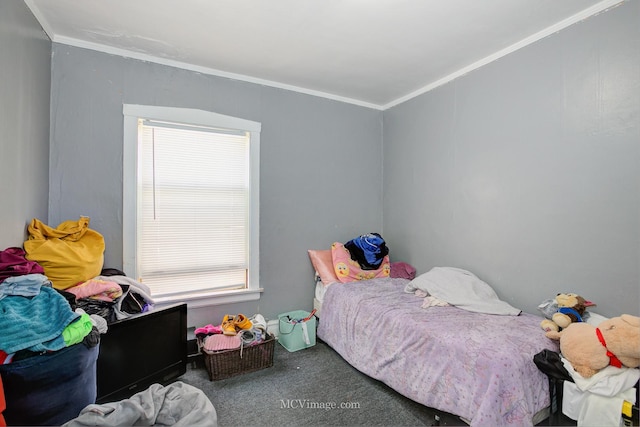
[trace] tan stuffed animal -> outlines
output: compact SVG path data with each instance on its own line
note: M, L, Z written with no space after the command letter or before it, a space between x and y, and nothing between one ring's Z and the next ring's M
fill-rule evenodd
M550 334L557 332L569 326L570 324L583 321L582 316L584 316L587 307L592 307L596 305L591 302L586 300L581 296L574 293L560 293L554 298L557 305L557 311L551 317L551 319L545 319L541 321L540 325L543 330L547 332L547 336L551 338Z
M554 339L559 339L561 353L565 359L569 361L577 372L584 378L588 378L610 365L620 367L636 368L640 366L640 317L625 314L603 321L596 327L587 323L573 323L560 332L548 332L547 337Z

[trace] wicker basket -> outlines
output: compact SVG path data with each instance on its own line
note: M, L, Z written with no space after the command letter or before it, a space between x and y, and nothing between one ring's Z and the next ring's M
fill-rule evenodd
M252 372L273 366L275 339L274 335L267 335L267 339L259 344L247 346L235 349L218 351L209 351L204 349L202 341L198 337L198 343L201 352L204 356L205 365L211 381L220 380L246 373Z

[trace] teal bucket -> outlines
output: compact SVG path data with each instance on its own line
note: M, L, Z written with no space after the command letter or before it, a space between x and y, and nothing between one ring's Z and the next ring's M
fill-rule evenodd
M278 315L279 323L279 332L278 341L288 352L293 352L314 346L316 343L316 317L312 315L308 321L298 323L290 321L289 319L295 320L304 319L311 314L303 310L297 310Z

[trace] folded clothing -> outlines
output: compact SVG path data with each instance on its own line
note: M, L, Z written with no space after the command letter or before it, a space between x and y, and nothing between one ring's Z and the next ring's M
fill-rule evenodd
M100 300L108 302L112 302L122 295L123 293L121 286L115 282L96 279L90 279L72 287L67 288L66 291L76 295L76 299L89 298Z
M403 278L407 279L412 280L416 277L416 269L411 265L407 263L403 262L391 262L390 265L390 277L395 278Z
M241 340L239 336L235 335L214 334L206 337L203 346L204 349L208 351L217 351L240 348L241 344Z
M260 329L265 332L266 332L267 328L267 323L264 317L260 314L256 314L250 318L250 320L252 324L254 329Z

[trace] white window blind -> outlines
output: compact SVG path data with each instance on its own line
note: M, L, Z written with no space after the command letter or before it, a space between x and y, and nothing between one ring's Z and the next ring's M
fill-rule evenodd
M250 161L250 133L228 129L184 125L175 123L138 119L138 141L136 269L141 280L151 288L154 296L166 296L203 291L246 288L249 267Z

